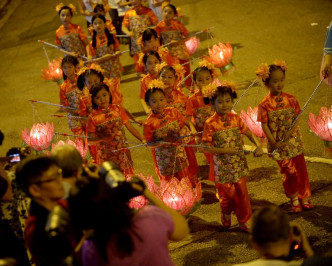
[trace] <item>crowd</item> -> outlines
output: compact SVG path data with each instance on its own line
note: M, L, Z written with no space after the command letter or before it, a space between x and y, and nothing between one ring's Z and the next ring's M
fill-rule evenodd
M220 203L222 229L228 229L231 225L231 213L234 211L242 231L251 232L253 246L259 253L260 259L247 265L301 265L302 261L290 261L294 241L300 245L306 257L313 257L312 250L301 226L290 224L286 215L276 206L268 206L257 212L253 217L246 181L249 171L243 148L242 134L256 146L255 157L263 156L261 144L233 109L234 101L237 97L236 87L232 82L218 80L219 72L212 63L203 58L191 72L189 52L184 44L189 32L177 17L179 11L168 1L149 0L151 9L142 5L141 0L88 1L78 0L79 10L86 18L90 41L81 26L70 23L75 11L74 5L59 4L56 8L62 25L56 31L56 43L64 54L61 64L64 82L60 86L59 100L63 111L68 113L68 125L73 134L87 138L87 144L94 163L91 167L84 165L80 153L71 145L63 145L52 150L49 156L43 155L36 156L29 146L10 151L1 161L0 195L2 203L1 224L0 257L8 257L7 263L15 263L10 258L16 259L17 265L28 265L32 262L38 265L173 265L168 250L168 240L179 241L189 235L189 227L185 219L176 211L168 207L150 191L142 181L136 178L127 183L126 177L136 175L125 133L125 128L144 145L151 148L156 173L160 180L188 177L193 187L199 182L197 177L198 167L195 148L204 154L209 166L209 180L215 182L217 194ZM270 92L258 105L258 119L267 138L269 155L276 161L284 177L283 186L294 213L314 208L311 198L311 190L303 152L303 145L296 117L301 113L300 105L294 96L284 92L284 87L287 68L285 62L277 60L271 64L262 64L257 68L256 75ZM130 51L137 73L142 78L139 98L147 117L146 121L137 120L124 105L125 100L121 91L121 80L122 72L120 44L126 38L130 39ZM129 208L128 200L137 195L143 195L152 203L137 212ZM328 32L325 48L325 59L321 74L328 76L331 71L331 38ZM143 127L143 133L134 127L133 122Z

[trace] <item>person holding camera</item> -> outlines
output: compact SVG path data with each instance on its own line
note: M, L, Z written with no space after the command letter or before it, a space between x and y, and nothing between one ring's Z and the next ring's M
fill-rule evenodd
M251 223L252 244L254 248L259 254L260 258L250 262L236 265L249 266L261 266L286 265L290 266L301 265L303 261L301 260L292 260L292 255L297 254L302 255L306 258L310 257L314 255L313 251L303 230L299 224L291 224L286 214L276 205L271 205L262 208L253 215Z
M45 156L27 158L16 166L16 178L18 186L32 199L30 209L29 216L26 222L25 235L26 244L32 256L32 259L36 266L43 265L60 265L64 258L70 255L74 247L75 242L71 236L66 235L62 235L57 238L51 239L45 229L49 213L58 204L68 209L67 201L61 200L66 194L62 184L62 170L57 165L55 161L49 157Z
M116 182L114 179L118 178L122 173L118 170L111 169L105 178L90 178L84 179L78 181L69 198L70 213L72 224L76 229L84 230L85 239L82 249L82 260L84 266L95 265L156 265L160 266L165 265L174 265L170 257L168 247L168 240L179 241L186 237L189 233L189 228L185 218L181 216L178 212L168 207L151 192L145 186L142 181L135 183L126 182L123 177L121 182ZM139 195L144 195L153 205L145 206L136 213L128 207L128 203L129 199Z

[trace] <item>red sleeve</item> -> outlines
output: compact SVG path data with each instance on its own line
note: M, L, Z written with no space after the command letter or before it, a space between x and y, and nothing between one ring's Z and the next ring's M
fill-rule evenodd
M79 26L78 25L77 29L80 40L83 42L87 39L87 37L85 33L81 27Z
M125 111L122 107L118 106L120 112L120 116L123 124L126 124L130 119L126 112Z
M162 22L159 22L156 27L155 29L158 35L159 37L160 35L163 30L162 26Z
M60 104L62 105L69 106L66 95L66 82L64 82L64 83L60 85L60 94L59 92Z
M152 10L149 10L151 11L147 14L150 16L150 20L152 24L152 25L156 25L158 22L159 21L158 18Z
M145 78L142 78L141 82L140 91L139 97L142 99L145 99L145 94L148 89L147 85L145 81Z
M127 11L124 16L124 18L122 24L122 25L127 27L128 29L129 25L129 15L128 11Z
M95 50L92 46L92 40L89 44L89 51L90 55L94 56L95 58L96 55Z
M183 37L185 37L189 35L189 33L185 26L180 22L178 22L178 27Z
M93 117L90 115L89 115L87 124L86 128L87 132L91 133L95 133L96 131L96 126L93 121Z
M175 115L180 126L181 127L183 127L185 123L185 119L186 120L184 116L175 108L174 109Z
M111 32L115 30L116 30L116 29L111 20L107 20L106 23L108 30Z
M147 124L147 122L149 119L144 123L143 128L143 135L144 137L148 142L153 141L153 132L149 124Z
M193 108L194 110L193 106L192 99L189 98L186 105L186 110L185 112L186 116L193 116Z
M62 45L59 37L57 33L57 31L55 37L55 42L58 46L62 47Z
M207 121L204 123L204 127L202 136L202 140L203 142L207 142L212 143L213 131L213 129Z
M263 123L267 123L268 121L268 113L266 107L263 107L260 103L258 107L257 121Z
M241 134L245 134L249 129L245 124L242 119L241 119L239 115L237 115L237 118L239 127Z
M78 107L78 112L79 116L87 116L87 108L85 103L83 97L81 97L79 98Z
M114 41L114 51L116 51L120 50L120 44L116 36L117 35L113 35Z
M301 109L297 100L295 97L292 97L290 100L290 102L292 106L293 108L294 106L295 111L294 113L296 117L301 111Z

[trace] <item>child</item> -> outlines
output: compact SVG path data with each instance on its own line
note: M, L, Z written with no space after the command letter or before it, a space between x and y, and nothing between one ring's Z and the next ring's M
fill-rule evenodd
M112 84L112 87L116 87L120 90L120 80L122 73L122 68L119 57L120 54L119 49L119 43L115 43L115 40L113 36L105 26L106 20L104 16L100 15L95 15L92 19L92 23L94 30L92 40L89 45L89 50L94 59L91 62L98 63L105 72L105 77L109 79Z
M60 86L60 92L59 96L60 100L60 104L66 106L73 108L73 109L62 108L62 110L68 112L68 125L72 132L76 135L83 135L83 129L82 124L80 120L71 118L71 115L78 116L78 102L80 97L87 93L82 90L82 91L77 88L77 77L76 72L79 65L79 62L77 58L73 56L67 56L63 58L61 65L63 72L63 76L64 82Z
M87 141L92 144L96 144L97 148L98 158L97 163L100 164L105 161L112 161L119 165L125 176L126 175L134 173L133 164L129 150L127 149L127 142L123 125L125 125L132 135L142 142L145 142L141 135L132 125L129 121L129 118L123 108L118 105L112 103L112 98L106 85L102 83L92 85L91 92L92 104L94 111L89 116L87 126L88 135L93 139ZM113 151L115 150L121 150L119 151Z
M211 145L211 148L204 148L204 150L213 154L213 160L210 161L210 173L215 173L210 177L210 181L214 180L217 188L220 201L221 211L221 221L224 228L230 227L231 223L231 212L234 210L242 230L249 232L249 222L252 214L250 202L246 184L246 177L249 172L246 159L243 150L241 134L245 134L251 142L253 142L257 147L254 155L261 156L263 152L259 142L246 126L238 115L232 112L233 99L237 97L235 90L231 84L226 84L218 87L212 95L211 101L214 105L216 111L213 116L205 121L202 139L203 145Z
M164 92L161 87L160 81L154 81L150 83L150 88L146 93L145 100L152 110L148 118L144 124L143 131L143 135L148 142L161 141L182 143L182 140L178 140L175 138L180 137L180 131L185 125L185 119L176 108L165 108L166 102L166 98ZM156 172L161 180L169 180L173 175L179 179L185 176L191 178L191 183L195 186L194 180L189 171L188 166L189 165L185 150L182 146L163 145L154 147L152 152L154 159Z
M196 127L197 132L202 132L204 124L207 119L214 114L215 110L213 105L210 103L208 98L204 97L202 90L205 86L212 84L214 80L218 76L216 70L213 65L208 63L204 61L201 66L195 69L193 73L193 79L199 90L189 97L187 104L186 111L187 121L194 121L195 129ZM208 163L210 162L211 156L210 154L206 153L205 156ZM198 135L197 140L199 144L200 138Z
M158 18L159 21L163 20L162 19L162 5L166 3L167 4L169 4L170 0L148 0L150 10L151 8L155 14Z
M148 28L143 32L142 37L142 48L141 46L142 51L139 55L139 58L137 64L135 65L135 69L137 73L146 73L144 70L144 65L142 61L142 59L145 53L150 51L154 51L158 53L162 61L167 63L167 65L172 66L179 63L178 59L173 57L166 48L161 47L161 42L156 31L154 29Z
M154 51L151 51L144 54L143 60L147 74L141 80L140 92L139 96L141 100L142 105L147 115L149 115L150 111L150 107L146 104L145 100L145 94L149 87L149 83L154 79L157 79L158 75L157 65L161 63L161 59L158 53Z
M128 10L125 14L122 24L122 31L126 34L130 36L131 40L130 51L131 49L131 55L133 55L134 63L138 62L138 55L141 50L137 42L144 30L151 26L158 24L158 19L152 10L148 8L141 5L141 0L130 0L130 2L133 7L132 9Z
M106 27L113 36L115 40L116 38L116 29L112 22L112 20L107 19L107 17L108 13L106 12L103 4L98 4L94 7L93 12L93 14L96 15L101 15L105 17L106 21ZM93 36L93 29L92 22L90 26L88 29L91 36Z
M175 65L172 67L168 66L164 64L164 65L159 72L159 78L164 84L163 90L165 94L166 100L166 107L175 107L185 118L185 112L188 99L186 95L179 89L176 88L177 81L182 80L184 72L184 68L180 65ZM189 170L192 176L195 177L198 171L198 167L197 160L195 154L195 147L184 147L188 158L189 164ZM187 121L189 127L190 127L192 132L196 132L196 131L191 121ZM195 138L188 138L189 141L185 143L191 145L195 144ZM181 135L189 135L190 133L189 129L186 127L183 128L187 130L181 133Z
M177 14L177 11L174 5L169 4L163 7L163 20L157 24L156 29L158 35L162 37L164 43L169 44L168 48L172 56L178 59L180 64L185 64L184 66L186 71L185 76L190 75L190 64L188 64L190 57L189 53L187 49L183 40L182 39L188 35L188 31L185 27L181 22L174 18ZM190 87L192 82L191 78L188 78L185 82L186 87Z
M303 145L299 129L299 119L291 131L289 128L293 121L300 112L300 107L295 97L289 94L283 93L286 67L284 62L276 60L273 65L262 64L259 68L257 72L258 77L262 79L265 85L271 92L261 101L258 107L258 116L257 120L262 123L262 128L268 140L268 146L269 152L275 151L272 157L277 161L281 173L284 174L283 186L287 197L289 197L293 213L301 212L302 209L308 210L314 207L311 201L311 190L303 152Z
M75 13L75 8L72 4L67 5L63 5L62 3L56 6L56 11L58 12L62 25L56 31L56 39L55 41L57 45L67 51L66 55L79 56L83 56L87 54L86 48L88 44L87 37L81 27L75 24L72 24L71 21L74 11Z

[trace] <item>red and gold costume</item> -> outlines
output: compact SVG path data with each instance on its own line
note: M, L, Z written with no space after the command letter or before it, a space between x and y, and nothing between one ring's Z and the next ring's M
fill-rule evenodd
M188 34L188 31L185 27L180 21L175 19L171 20L169 25L163 20L158 23L156 27L157 32L162 38L164 43L166 44L174 40L178 41L189 35ZM184 64L190 60L190 55L185 45L184 40L176 43L167 46L172 56L177 58L180 60L180 64ZM185 76L190 75L190 64L185 64L184 67L186 71ZM188 78L185 82L185 86L190 86L192 82L191 78Z
M174 108L165 108L162 114L154 114L152 111L143 126L143 135L148 142L160 141L171 142L175 142L177 137L181 137L181 130L185 125L185 118ZM167 180L174 176L180 179L185 176L191 178L188 168L189 165L185 150L182 146L163 145L152 149L155 165L156 172L161 180ZM182 140L185 144L187 140Z
M110 106L106 109L99 108L93 111L88 117L87 130L89 134L93 133L95 137L103 140L97 144L97 163L100 164L105 161L112 161L119 165L121 169L125 175L132 174L134 173L133 164L129 150L123 150L116 152L112 151L122 149L128 147L126 138L125 134L124 125L129 121L129 117L123 109L123 108L115 104L110 104Z
M77 86L77 78L75 78L72 82L68 77L60 86L60 91L59 96L60 100L60 104L66 106L77 109L77 110L63 109L66 111L70 111L70 113L68 113L68 125L72 132L76 135L82 135L84 131L83 130L83 126L81 121L77 119L71 118L71 116L78 116L78 108L79 99L86 94L87 94L86 90L80 91Z
M141 99L145 99L145 94L149 88L149 84L152 80L158 78L156 77L151 77L153 76L149 73L146 75L141 79L140 92L139 96Z
M213 159L210 164L210 168L213 168L213 176L219 195L222 214L230 215L232 211L234 211L240 224L245 224L249 222L252 214L251 206L246 184L246 177L249 172L246 159L243 151L241 135L245 133L249 130L238 115L233 113L229 113L224 116L219 115L215 111L214 115L207 120L204 125L204 129L202 139L203 142L208 142L213 146L219 148L226 148L230 147L239 149L238 153L234 155L224 154L213 154Z
M158 47L158 49L157 51L160 57L162 62L166 62L168 64L166 65L172 66L179 63L179 60L171 55L167 48L162 47ZM135 71L141 73L145 73L145 69L144 64L142 58L143 60L144 53L149 52L147 51L142 51L144 52L140 52L138 56L139 59L135 65ZM144 46L142 49L144 50Z
M57 45L70 52L75 52L82 56L86 55L85 40L86 42L87 37L82 28L79 26L75 24L70 23L68 26L60 26L56 31L56 37L55 41Z
M144 31L145 30L149 27L157 24L158 23L158 19L154 13L150 8L145 7L141 5L138 9L138 11L135 10L137 9L131 9L126 12L123 20L122 25L126 26L130 31L134 33L134 35L131 39L131 54L134 55L134 62L136 63L138 59L138 55L141 50L140 49L140 45L139 47L138 41Z
M188 99L186 95L179 89L173 89L170 95L169 95L165 93L167 104L166 102L166 107L172 107L176 108L185 118L185 116L186 107ZM198 166L197 161L195 154L195 148L193 147L185 147L185 149L187 156L189 164L189 171L192 177L195 178L197 174L198 170ZM182 135L187 135L191 134L191 133L188 127L183 127L181 134ZM192 136L192 138L187 138L188 142L185 143L187 144L193 145L195 144L195 140Z
M283 185L287 197L291 197L298 196L300 200L305 201L310 200L311 194L311 190L307 170L303 153L303 145L299 129L297 129L281 149L278 149L272 157L277 161L281 173L284 174ZM257 120L262 123L267 123L272 135L277 142L282 140L296 116L300 113L301 109L295 97L289 94L282 92L280 96L275 96L270 93L262 100L258 107L258 115ZM268 149L270 153L274 151L269 143L268 145Z
M121 64L120 61L119 55L112 57L108 60L101 62L98 63L103 70L105 71L104 75L106 78L114 80L115 86L120 86L120 80L122 73L123 69ZM104 36L100 36L96 35L96 47L95 49L92 45L92 41L90 42L89 47L89 51L93 58L98 58L108 54L112 54L119 49L119 43L115 43L114 45L107 46L107 42L108 43L106 34L102 35Z

